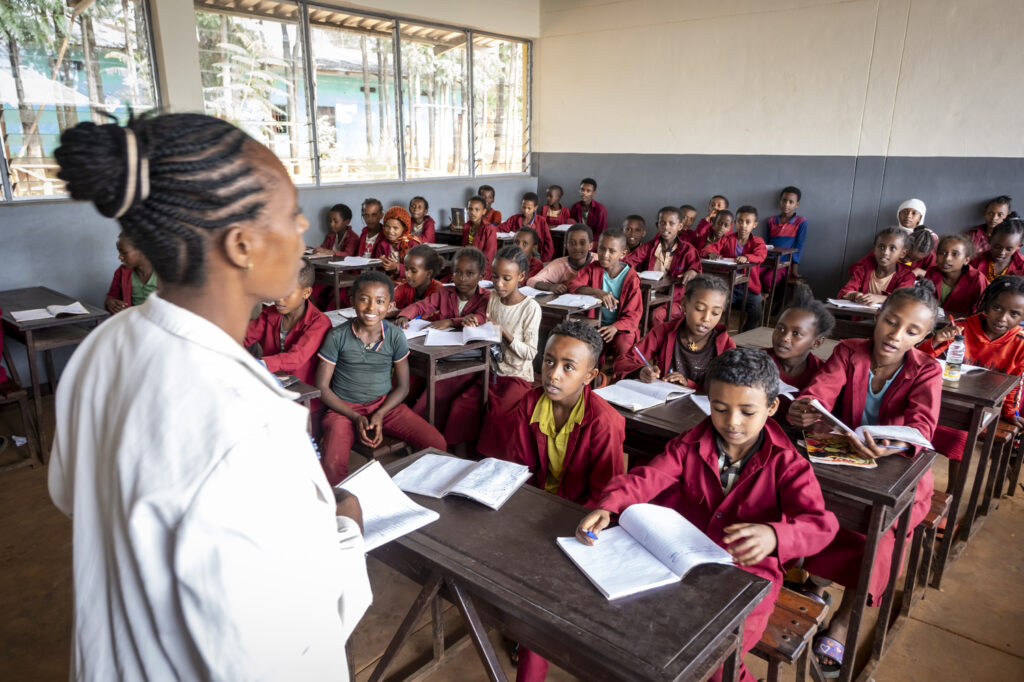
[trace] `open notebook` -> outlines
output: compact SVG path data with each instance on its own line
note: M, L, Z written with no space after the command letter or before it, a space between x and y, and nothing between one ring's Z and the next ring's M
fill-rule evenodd
M900 425L862 425L856 429L852 429L828 410L815 397L810 404L820 412L825 421L841 433L853 436L865 441L865 435L870 434L875 441L883 439L905 442L914 445L931 449L935 449L932 444L917 428Z
M645 383L635 380L626 379L593 391L608 402L633 411L637 411L660 405L672 400L692 394L695 390L672 383L660 381Z
M859 304L849 300L828 298L827 302L839 308L857 312L865 313L870 315L875 313L881 308L881 304L873 304L867 305L863 304Z
M373 460L350 475L337 486L355 495L359 500L363 517L365 550L370 551L384 544L437 520L440 514L414 503L396 484L377 460Z
M45 308L16 311L11 311L11 315L16 322L22 322L43 319L57 318L83 314L88 314L88 311L80 302L76 301L67 305L50 305Z
M440 499L447 495L457 495L469 498L497 511L532 475L526 466L492 458L487 458L477 462L446 455L428 453L395 475L394 482L403 491Z
M629 507L620 515L619 526L602 531L593 546L584 545L573 537L558 537L557 543L573 562L609 600L615 599L680 581L691 569L702 564L733 564L731 555L673 509L651 504L637 504Z
M347 256L340 260L326 262L328 266L347 267L360 267L370 265L380 265L382 261L379 259L354 256Z
M601 300L592 296L580 294L563 294L553 299L545 302L545 305L550 305L563 307L587 309L597 307L601 305Z
M460 330L448 330L428 329L424 343L425 346L455 346L464 345L476 341L485 341L497 343L501 341L501 333L498 327L489 322L475 327L465 327Z

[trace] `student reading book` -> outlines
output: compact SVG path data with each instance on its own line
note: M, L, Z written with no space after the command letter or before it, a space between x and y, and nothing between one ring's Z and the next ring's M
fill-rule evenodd
M531 476L529 469L522 465L494 458L487 458L476 461L435 453L427 453L394 476L394 482L403 491L439 499L448 495L455 495L469 498L497 511Z

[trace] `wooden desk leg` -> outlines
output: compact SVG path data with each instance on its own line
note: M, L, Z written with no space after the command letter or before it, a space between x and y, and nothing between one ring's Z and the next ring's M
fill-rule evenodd
M732 649L725 659L722 668L723 673L721 678L723 682L737 682L742 666L742 648L743 624L731 633L735 641Z
M432 617L433 651L435 661L440 661L443 657L445 653L445 643L444 620L441 600L436 597L432 600L431 613Z
M773 305L778 270L780 269L781 256L773 257L769 253L769 258L772 258L773 264L771 271L771 283L767 292L763 292L763 302L764 307L762 313L761 326L767 326Z
M881 505L873 505L866 535L865 549L860 568L858 583L854 598L854 604L848 633L846 638L845 651L839 677L840 682L851 682L856 664L857 643L861 624L867 604L871 575L879 541L882 535L882 523L886 508Z
M736 285L735 281L737 270L731 270L727 281L728 291L726 299L725 309L723 315L723 322L725 325L727 331L729 331L732 305L732 293Z
M41 392L37 362L37 354L33 331L25 331L25 343L27 351L31 387L33 399L33 409L40 441L40 446L42 450L44 462L47 458L45 454L47 450L46 435L43 424L41 398Z
M336 268L333 274L333 291L334 303L335 309L340 309L340 273Z
M640 323L640 337L646 335L648 328L651 304L651 298L654 293L653 289L640 289L643 294L642 307L642 315Z
M13 380L20 385L22 383L10 353L10 349L9 345L3 348L3 355L7 368L8 373Z
M984 443L976 472L964 518L960 528L960 535L964 546L979 528L983 519L978 519L979 523L977 527L973 527L977 517L981 494L986 478L986 469L991 459L991 455L995 440L995 429L998 418L997 413L990 424L989 434ZM956 550L955 554L960 551Z
M482 396L482 405L485 411L489 400L489 390L490 368L490 364L487 356L488 350L484 349L485 353Z
M993 496L998 500L999 495L995 494L995 489L998 481L1001 481L1004 474L1007 455L1011 442L996 448L995 444L991 447L995 453L991 456L990 460L988 477L977 514L979 516L988 516L992 509L993 501Z
M427 420L432 426L435 425L435 402L437 375L436 370L436 360L432 358L428 360L427 383Z
M454 581L448 579L447 586L453 597L457 607L465 620L475 646L487 673L488 679L492 682L507 682L507 678L487 635L486 630L470 598L462 592L458 584Z
M738 328L738 332L742 333L742 332L747 320L747 311L746 306L749 294L750 275L748 272L747 279L745 284L744 293L741 305L742 305L740 323Z
M903 552L909 527L910 517L913 510L913 501L901 515L897 525L895 546L891 560L889 577L886 589L877 616L872 645L872 653L865 667L858 676L858 680L869 680L873 674L885 651L886 636L889 630L889 619L895 596L895 588L900 570ZM904 601L908 603L907 612L909 614L909 602L904 594Z
M947 529L940 540L935 559L934 572L931 582L931 586L936 589L940 588L944 572L951 555L951 549L955 540L955 529L961 501L966 487L966 483L984 414L984 409L974 409L972 414L962 460L952 492L952 499L947 518Z
M368 682L378 682L385 673L387 668L410 635L420 618L435 599L443 581L442 575L434 573L426 583L412 605L389 644L370 677Z

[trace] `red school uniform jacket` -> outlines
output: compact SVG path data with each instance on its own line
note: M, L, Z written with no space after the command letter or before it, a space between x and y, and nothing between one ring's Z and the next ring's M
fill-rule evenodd
M121 265L116 269L109 289L105 297L119 300L129 306L132 306L132 287L131 283L132 269L125 265Z
M404 282L400 284L395 288L394 299L394 304L397 309L401 310L420 300L423 300L438 292L443 288L443 284L437 280L432 280L425 291L423 296L417 299L415 288Z
M458 295L454 287L442 286L439 290L418 302L404 308L399 312L399 316L411 320L419 316L428 321L435 321L443 319L452 319L455 325L461 326L464 318L470 315L474 315L478 323L483 324L486 320L486 313L490 292L478 287L476 291L467 302L461 314L458 308Z
M942 289L942 274L936 265L928 269L924 277L933 283L939 295L942 308L949 314L956 315L968 315L974 312L974 308L988 284L985 275L970 265L964 265L960 277L954 285L945 301L941 301Z
M405 273L404 258L410 249L420 244L418 238L410 236L403 236L400 243L396 246L382 237L377 240L374 246L371 256L373 258L397 257L398 263L398 268L396 272L391 273L387 273L393 280L398 281L404 279Z
M493 208L487 210L483 217L482 222L494 225L498 225L502 223L502 216L501 212Z
M987 282L994 281L995 278L1001 275L1016 276L1020 276L1024 275L1024 259L1019 252L1014 252L1005 272L992 272L990 277L989 268L994 266L990 251L986 251L970 261L970 265L975 268L984 275Z
M435 243L436 239L436 227L434 219L428 215L425 216L423 225L420 233L411 232L410 235L420 240L420 243Z
M773 528L777 537L777 550L757 564L742 569L772 582L771 592L748 616L744 627L743 648L747 652L758 643L772 613L788 563L816 553L828 545L837 532L838 522L833 513L826 510L822 492L810 463L796 451L780 427L769 419L764 426L764 442L758 451L750 455L728 495L722 490L714 430L710 417L668 442L664 452L650 462L612 480L597 506L618 514L631 504L651 501L676 510L723 548L727 527L740 523L764 524Z
M656 325L643 338L637 347L646 359L660 370L662 376L669 374L674 363L674 349L680 326L685 324L685 317L681 317ZM615 358L613 369L616 380L623 379L644 365L634 352ZM724 324L720 324L715 327L715 354L719 355L727 350L737 347L729 335ZM694 381L688 381L688 388L701 388Z
M971 240L975 248L975 253L980 255L986 252L990 249L990 242L986 223L983 223L967 231L966 234Z
M694 270L699 273L702 271L700 254L690 243L683 240L681 233L677 239L669 269L666 274L673 278L681 278L687 270ZM622 260L640 271L654 270L657 264L656 252L660 239L657 237L641 244ZM681 297L682 287L677 287L677 300Z
M563 471L557 492L559 496L590 508L595 508L607 484L613 477L625 473L625 459L622 445L625 438L625 420L616 410L587 386L583 391L584 413L582 422L573 429L569 436ZM511 445L506 454L507 460L526 465L533 473L532 484L541 489L545 488L548 471L548 439L537 423L531 423L533 411L545 391L541 386L527 393L513 412L512 419L516 426Z
M779 370L780 380L800 391L806 387L825 363L811 352L807 357L807 365L803 373L795 376L786 374L772 347L763 349L775 363ZM780 405L775 415L775 419L784 419L792 401L787 396L780 396Z
M474 246L484 253L486 263L483 278L490 279L492 264L497 251L497 228L485 219L474 235L470 235L471 224L466 224L463 229L461 246Z
M331 249L336 257L344 257L356 255L357 250L360 246L360 238L356 235L350 226L338 242L336 233L328 233L320 247L324 249Z
M995 340L990 339L982 328L983 315L979 313L968 317L959 324L964 329L965 363L984 367L988 369L1020 377L1024 372L1024 330L1019 326L1015 326ZM1016 387L1005 398L1001 415L1007 419L1012 419L1021 406L1022 390L1019 382ZM949 343L936 346L932 346L932 339L928 339L919 346L921 351L937 358L948 347Z
M570 213L570 209L564 206L554 215L551 214L549 206L545 205L543 209L540 209L549 227L571 223L573 222Z
M540 242L539 248L541 261L548 262L554 258L554 245L549 226L545 218L538 211L534 216L532 223L528 225L523 224L523 214L515 214L502 224L499 231L504 232L516 232L523 227L528 227L533 229L537 232Z
M620 291L618 308L619 318L611 324L621 331L637 333L642 316L642 293L640 289L640 280L634 269L630 267L626 274ZM580 287L590 287L601 290L605 272L598 261L594 260L578 272L576 276L568 285L568 291L574 294ZM601 308L596 308L588 311L588 317L596 318Z
M539 258L535 257L530 257L529 262L529 269L527 279L533 278L535 276L544 268L544 263Z
M605 206L593 199L585 224L589 226L593 233L595 243L599 236L607 227L607 210ZM570 218L573 223L584 223L583 218L583 205L582 201L577 201L570 210Z
M381 228L379 228L376 236L376 240L372 246L367 245L368 230L365 226L358 239L356 252L354 255L362 257L374 257L373 252L384 239Z
M837 298L843 298L848 293L853 292L868 293L872 275L877 267L877 262L873 253L855 263L850 269L851 277L848 281L839 291ZM887 296L897 289L914 285L916 277L912 269L902 263L898 263L897 268L884 292Z
M728 258L736 258L740 256L746 256L749 262L755 264L749 270L749 276L748 289L751 294L761 294L760 270L759 265L767 258L767 247L763 239L752 234L748 238L747 245L740 247L735 233L731 232L720 239L704 247L700 253L701 257L705 257L711 254L715 254Z
M247 347L259 341L263 351L262 359L270 372L283 371L295 376L301 381L308 384L314 384L317 365L317 352L331 326L329 318L317 309L311 302L307 301L305 313L295 326L287 332L283 349L280 345L280 332L283 318L274 305L266 305L257 318L249 323L244 343Z

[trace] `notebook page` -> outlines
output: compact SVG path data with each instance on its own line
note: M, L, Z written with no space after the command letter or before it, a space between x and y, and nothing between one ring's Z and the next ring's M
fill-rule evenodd
M537 296L546 294L548 292L528 286L523 286L519 288L520 293L521 293L525 296L533 298Z
M863 439L865 433L870 433L875 442L881 439L900 441L932 449L934 448L933 444L921 434L917 428L903 425L863 425L856 429L856 434Z
M46 308L53 316L57 316L67 314L87 314L88 311L80 302L76 301L67 305L51 305Z
M817 398L811 400L811 406L819 411L825 421L842 432L849 435L856 435L854 431L847 425L835 416L820 403Z
M679 582L679 577L634 539L621 526L604 530L592 547L584 545L572 537L560 537L555 540L562 550L607 599L612 600L654 588Z
M682 577L694 567L703 563L733 564L732 556L676 511L663 506L648 504L635 504L627 508L620 516L620 525L662 563L669 567L677 576Z
M393 479L396 485L405 492L419 494L440 499L475 463L469 460L465 460L451 456L429 453L424 455L415 462L396 474Z
M645 383L636 380L627 379L617 382L616 384L624 388L656 398L664 402L670 400L686 396L692 394L694 390L677 384L661 381L653 381L649 383Z
M690 395L690 398L699 409L707 415L710 415L711 411L710 399L705 395L699 395L695 393Z
M399 489L378 461L373 461L347 478L339 486L359 498L363 518L365 550L370 551L384 544L437 520L440 514L415 503Z
M463 339L463 343L469 343L473 341L482 341L501 342L501 331L490 321L476 327L464 327L462 331Z
M415 320L410 320L407 328L403 330L407 339L407 340L424 336L428 333L427 329L431 323L429 321L421 319L413 319Z
M735 258L727 258L723 257L715 259L706 258L702 258L702 263L709 264L728 264L730 265L738 263Z
M475 500L497 511L532 475L526 466L493 458L486 458L473 466L453 485L449 488L448 492Z
M656 281L660 280L664 276L665 272L649 270L638 273L638 276L643 280Z
M621 385L623 381L594 390L594 393L600 396L610 403L635 412L641 410L663 404L664 400L642 393L630 389Z
M547 302L547 305L553 305L567 307L589 308L596 307L601 305L601 300L591 296L578 294L563 294Z
M463 332L458 330L447 330L429 329L424 342L424 346L459 346L464 345L464 341Z
M52 318L53 316L50 312L44 309L29 309L31 310L15 311L11 311L11 315L16 322L30 321L35 320Z

